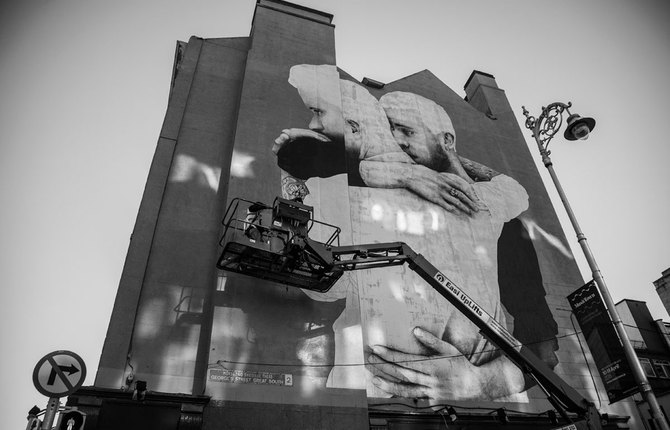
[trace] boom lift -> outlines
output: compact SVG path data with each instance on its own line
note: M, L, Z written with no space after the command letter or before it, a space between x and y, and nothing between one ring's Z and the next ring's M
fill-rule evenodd
M482 334L498 347L525 373L532 377L567 423L572 423L577 428L596 430L602 429L600 416L595 406L564 381L533 353L516 339L497 321L426 259L402 242L379 243L347 246L339 246L340 228L312 219L313 208L300 202L277 197L272 206L237 198L232 200L223 218L224 230L220 243L225 248L217 262L217 268L280 283L286 285L325 293L347 271L408 264L408 266L479 328ZM322 243L309 237L311 232L326 238Z

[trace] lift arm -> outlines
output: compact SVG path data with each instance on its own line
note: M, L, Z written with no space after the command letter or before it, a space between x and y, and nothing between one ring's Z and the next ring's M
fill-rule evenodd
M379 243L347 246L333 246L333 237L326 243L316 241L308 237L310 228L304 216L300 215L299 223L294 216L297 210L311 213L311 207L279 198L275 201L272 222L269 226L257 226L269 231L267 245L259 244L255 241L228 241L217 265L220 269L233 271L301 288L322 292L327 291L345 271L377 268L406 264L417 274L479 328L482 334L498 347L525 373L531 375L547 395L550 402L568 422L572 421L566 411L577 415L589 430L602 430L600 416L595 406L564 381L530 350L522 345L507 329L426 259L402 242ZM271 248L271 242L281 237L280 245ZM232 222L224 220L228 232Z
M447 277L432 265L427 259L413 251L409 246L401 242L396 242L331 248L333 267L340 267L344 270L352 270L401 264L405 263L435 290L446 299L480 329L482 334L498 347L525 373L530 374L548 395L551 402L560 412L562 408L576 414L586 420L589 429L601 429L600 418L595 406L564 381L530 350L526 348L496 320Z

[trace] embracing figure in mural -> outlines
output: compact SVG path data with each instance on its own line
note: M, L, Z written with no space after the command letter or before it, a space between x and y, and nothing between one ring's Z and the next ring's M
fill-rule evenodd
M445 218L441 226L438 221L436 232L443 240L424 245L422 251L439 257L435 264L501 323L506 324L506 318L500 303L500 293L497 281L497 242L504 224L528 208L528 197L524 189L513 179L481 166L470 171L478 181L469 176L456 152L455 132L450 118L440 105L416 94L404 92L390 92L381 97L380 102L388 118L394 139L415 163L445 175L450 175L470 184L469 192L476 207L471 211L445 211L437 219ZM459 312L450 309L445 311L449 316L442 332L431 332L421 327L414 328L413 333L429 353L419 354L379 345L372 345L373 354L369 359L377 376L373 382L385 391L405 397L460 398L499 398L521 392L523 388L523 377L520 371L479 334L479 330ZM375 183L376 187L397 187L392 177L385 176L392 183ZM460 191L454 190L452 194L459 196ZM427 360L428 357L447 357Z
M307 129L301 128L284 129L276 140L272 150L278 157L278 163L291 179L290 183L315 177L325 178L344 173L348 173L348 183L352 185L391 188L384 185L392 175L395 184L441 206L446 210L459 210L468 213L476 209L471 188L465 180L455 175L443 174L413 161L399 146L390 132L389 123L379 102L363 87L350 81L340 79L336 68L332 66L297 65L291 68L289 81L298 91L305 104L312 112L312 118ZM482 166L463 159L476 170L483 172Z
M456 135L450 118L441 106L415 93L389 92L377 100L361 85L340 79L335 66L298 65L291 69L289 80L314 115L308 129L284 129L272 147L282 169L283 197L303 199L310 193L306 180L347 174L351 207L352 241L356 243L403 241L425 256L501 323L508 322L501 305L497 266L497 245L504 223L513 219L528 208L528 195L516 181L487 167L459 156L456 151ZM414 274L403 268L362 270L324 295L306 292L312 299L329 301L346 297L348 306L335 324L335 366L329 379L329 385L351 388L367 388L369 397L389 397L452 399L500 399L524 401L524 378L520 370L479 334L478 329ZM357 318L362 329L362 344L342 334ZM365 375L353 366L339 366L363 361L367 363ZM352 349L366 352L364 357L356 354Z

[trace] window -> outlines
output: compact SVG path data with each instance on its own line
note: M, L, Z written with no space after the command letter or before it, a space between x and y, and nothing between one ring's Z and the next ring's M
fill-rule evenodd
M652 365L649 359L645 358L639 358L639 360L644 370L646 376L649 377L656 377L656 374Z
M654 368L657 374L660 378L670 379L670 361L666 360L653 360Z

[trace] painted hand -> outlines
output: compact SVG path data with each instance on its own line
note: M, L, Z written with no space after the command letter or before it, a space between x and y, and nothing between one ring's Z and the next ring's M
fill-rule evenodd
M480 366L475 366L453 346L421 328L417 327L413 332L418 341L434 353L425 355L408 353L379 345L374 345L368 359L368 369L375 375L372 382L381 390L395 396L410 398L425 398L463 400L482 399L494 399L521 392L524 386L524 380L521 371L503 355Z
M412 165L410 178L406 181L405 186L407 189L421 197L438 205L451 212L458 211L471 215L478 211L478 198L474 192L472 185L456 174L450 173L439 173L427 167L420 165Z

